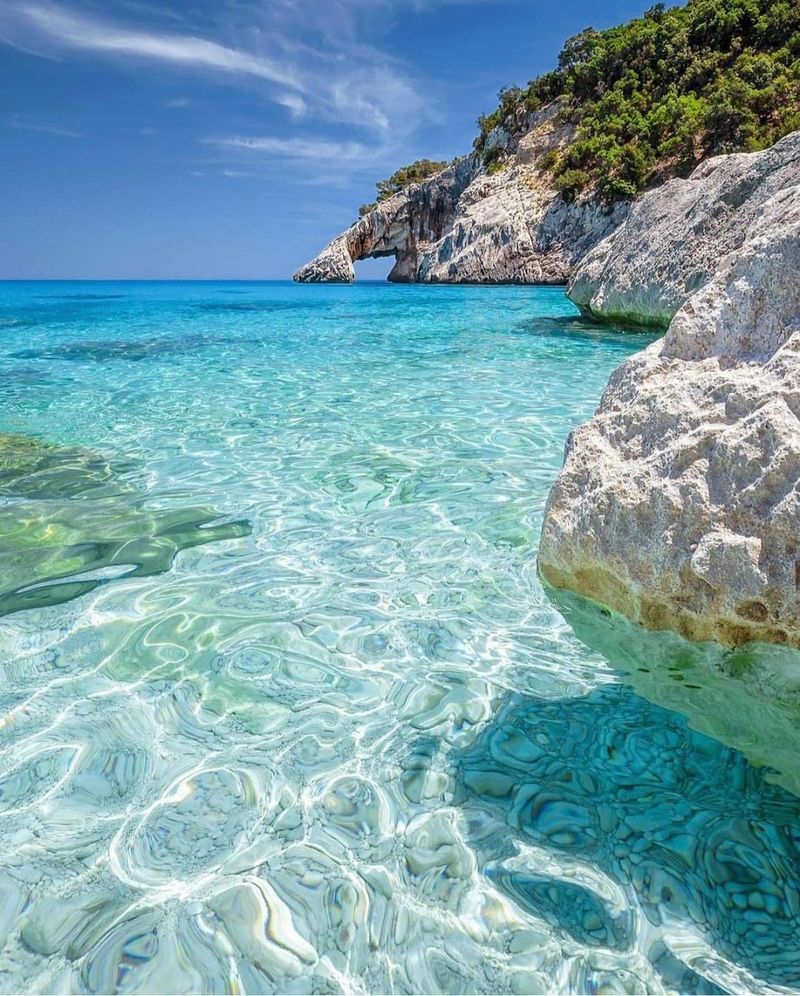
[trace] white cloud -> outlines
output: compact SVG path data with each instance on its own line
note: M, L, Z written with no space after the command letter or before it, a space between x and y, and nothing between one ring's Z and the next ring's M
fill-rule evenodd
M259 153L265 153L287 159L314 162L320 164L355 161L382 153L383 149L357 142L339 142L322 139L297 137L285 138L267 136L265 137L234 137L206 140L207 144L223 148L242 150Z
M58 43L70 47L107 53L147 58L235 74L243 74L302 90L302 84L292 67L267 58L225 46L213 41L188 35L161 34L129 29L74 13L58 7L25 3L8 8L36 30Z
M70 138L84 138L85 136L81 133L72 129L62 127L27 123L21 122L17 120L11 120L7 122L10 127L35 132Z
M312 18L289 0L274 0L266 23L258 3L246 9L248 24L237 33L247 44L226 44L197 34L165 32L148 27L131 27L37 0L6 0L0 3L0 39L28 51L44 48L52 53L72 49L113 57L146 60L267 83L267 97L287 108L295 119L310 113L324 119L381 132L408 132L424 117L429 100L423 101L407 68L381 51L358 42L358 16L341 0L332 0L330 13L340 14L333 21L321 11ZM236 34L232 17L225 18L225 4L221 4L219 31ZM182 98L175 98L168 106L185 106ZM317 37L318 47L306 41L309 34Z
M434 89L418 80L406 64L371 42L389 30L393 5L417 3L413 0L361 0L214 0L214 5L182 5L167 23L154 3L134 1L118 5L115 19L93 13L111 8L105 0L0 0L0 40L40 55L62 58L78 54L146 65L148 74L162 67L204 74L207 83L218 77L248 88L288 111L289 136L259 135L259 124L244 124L253 114L250 100L231 120L237 120L237 134L200 140L217 149L211 173L236 177L244 171L296 174L306 183L333 184L388 168L418 153L412 136L433 117ZM193 102L180 85L179 95L165 101L166 108L184 108ZM293 122L304 121L303 135L292 134ZM123 9L133 20L123 23ZM433 3L451 0L422 0Z
M308 110L308 106L306 102L299 94L293 93L284 93L279 95L275 98L276 102L288 109L293 119L297 119L304 116Z

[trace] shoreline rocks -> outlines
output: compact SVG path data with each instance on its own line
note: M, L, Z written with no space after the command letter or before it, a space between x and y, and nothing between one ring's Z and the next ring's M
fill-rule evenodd
M566 293L587 317L627 324L666 327L687 299L717 272L728 254L737 251L768 202L776 193L800 183L800 132L792 133L765 151L712 157L701 163L687 179L673 179L635 199L626 221L585 255L577 265Z
M539 555L539 571L547 583L582 594L652 629L671 629L693 640L714 640L729 647L753 640L800 645L800 280L800 185L779 190L760 204L737 251L729 253L719 273L685 302L664 337L624 363L611 377L594 419L573 431L567 443L565 463L548 500ZM800 149L800 134L777 144Z

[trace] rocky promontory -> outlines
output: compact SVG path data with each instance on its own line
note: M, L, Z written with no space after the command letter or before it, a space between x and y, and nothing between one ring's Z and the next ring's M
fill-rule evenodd
M463 158L423 182L412 185L381 202L333 240L316 257L297 271L293 279L303 282L352 282L355 277L353 262L371 257L394 256L396 261L388 280L396 282L502 283L566 283L577 261L617 226L627 213L628 203L622 200L611 206L592 196L568 202L556 190L551 173L541 165L544 156L564 147L573 136L574 128L560 121L557 104L553 104L494 131L487 137L485 151L498 150L497 169L488 169L478 153Z
M666 327L687 298L717 272L728 253L737 252L773 195L800 183L800 131L790 134L765 151L716 156L702 162L687 179L676 178L643 194L634 202L626 222L593 248L577 265L566 293L586 315L604 320Z
M687 299L673 319L665 337L624 363L612 376L593 419L570 434L564 465L548 501L539 554L540 573L553 586L578 592L653 629L671 629L694 640L715 640L729 647L756 639L800 646L800 185L784 186L785 170L779 167L753 184L752 159L737 156L713 165L698 178L701 182L721 169L733 181L732 164L745 164L739 179L693 208L694 235L738 209L744 191L771 189L748 214L738 247L729 242L718 273ZM607 261L604 300L656 300L663 309L707 273L672 267L675 278L659 297L660 278L650 281L651 295L637 297L636 276L665 265L666 257L657 236L648 243L634 209L631 236L622 229L603 253ZM685 219L685 200L662 202L661 230L675 232ZM774 162L800 148L797 133L762 155L761 162ZM633 276L625 281L623 259L627 259Z

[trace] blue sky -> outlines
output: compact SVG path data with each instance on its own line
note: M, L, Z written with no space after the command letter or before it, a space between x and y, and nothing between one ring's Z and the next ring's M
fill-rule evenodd
M449 159L470 149L477 115L492 109L500 86L527 80L553 66L563 39L588 25L604 27L640 14L651 0L436 0L182 0L0 0L0 188L3 202L0 278L284 278L354 219L359 203L373 199L375 181L418 157ZM383 276L391 261L365 262L360 276Z

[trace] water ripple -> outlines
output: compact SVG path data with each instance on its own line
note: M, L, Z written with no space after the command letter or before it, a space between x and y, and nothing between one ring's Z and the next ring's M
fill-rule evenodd
M800 780L796 654L756 648L731 653L639 631L580 602L553 603L536 578L535 551L543 507L569 428L589 414L612 367L649 338L601 331L574 316L558 288L320 287L156 284L55 286L5 284L0 290L3 331L0 383L11 384L24 354L28 390L6 390L0 451L0 605L0 990L33 992L789 992L800 987Z

